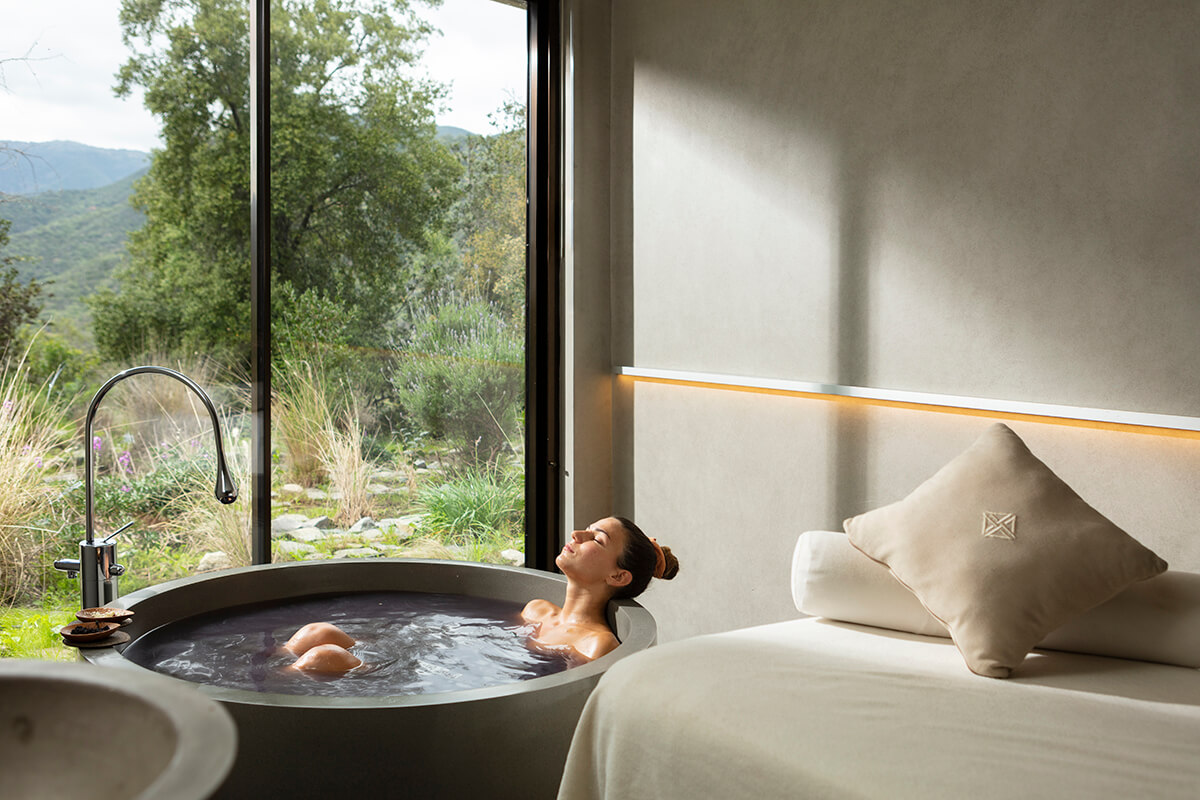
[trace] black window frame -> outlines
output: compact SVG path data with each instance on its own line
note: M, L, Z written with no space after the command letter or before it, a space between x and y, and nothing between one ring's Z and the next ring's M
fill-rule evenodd
M545 570L551 569L557 550L557 529L561 514L561 262L561 71L560 0L526 0L529 69L527 133L527 263L525 487L525 566ZM271 293L270 212L270 92L263 89L270 86L270 0L252 0L250 25L251 185L251 315L252 337L251 380L251 552L253 564L271 563L271 445L270 422L271 368Z

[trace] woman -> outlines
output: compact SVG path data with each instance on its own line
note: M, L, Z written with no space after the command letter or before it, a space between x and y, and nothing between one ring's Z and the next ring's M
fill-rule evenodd
M668 548L659 546L655 540L648 537L630 520L619 517L609 517L597 521L584 530L575 530L554 562L567 578L566 600L561 608L546 600L533 600L525 606L521 616L524 621L537 626L531 638L533 645L551 649L568 649L586 660L592 660L615 649L619 642L607 623L606 609L610 600L636 597L645 589L651 578L672 579L678 572L678 562Z
M555 562L567 578L567 594L562 608L546 600L531 600L522 611L522 620L536 626L530 644L544 649L569 650L585 660L593 660L616 648L619 642L608 626L606 611L609 600L635 597L644 591L651 578L672 579L678 573L679 563L668 547L661 547L627 518L609 517L595 522L586 529L574 531ZM348 650L356 641L331 623L319 622L306 624L284 646L299 658L291 667L310 672L333 673L346 672L361 665L361 661Z

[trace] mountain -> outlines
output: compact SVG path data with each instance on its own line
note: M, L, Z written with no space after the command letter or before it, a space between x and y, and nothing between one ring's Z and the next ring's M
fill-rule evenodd
M22 195L52 191L93 189L111 184L148 167L150 154L136 150L100 148L69 141L36 142L0 141L0 193Z
M98 288L112 284L111 275L125 253L125 243L128 233L141 227L144 215L130 206L129 199L134 181L146 172L145 168L111 184L95 189L45 192L31 196L5 198L0 204L0 218L12 220L7 253L29 259L18 263L21 276L53 281L47 288L43 316L83 323L91 316L81 300Z
M460 127L444 125L437 125L436 139L449 146L464 141L470 136L474 135L469 131Z

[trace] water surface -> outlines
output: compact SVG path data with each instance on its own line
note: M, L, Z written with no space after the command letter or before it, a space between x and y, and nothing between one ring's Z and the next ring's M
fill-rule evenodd
M532 628L520 621L521 604L460 595L416 592L372 592L310 598L226 609L171 623L145 634L124 649L123 656L144 667L188 681L249 691L318 696L376 696L422 694L488 687L552 674L582 662L565 654L531 650L526 643ZM286 668L297 659L281 646L304 624L321 621L333 623L358 641L351 650L365 665L340 676L317 675Z

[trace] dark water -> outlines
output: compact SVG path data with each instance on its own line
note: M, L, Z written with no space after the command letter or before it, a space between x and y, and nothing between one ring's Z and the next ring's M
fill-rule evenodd
M522 624L519 604L458 595L414 592L375 592L302 599L273 604L236 607L171 623L147 633L125 649L123 656L140 665L184 680L241 690L300 695L341 696L373 696L423 694L487 687L552 674L580 663L563 654L532 651L525 643L532 627ZM318 675L285 668L297 659L281 647L304 624L318 621L331 622L357 640L351 650L365 665L338 676Z

